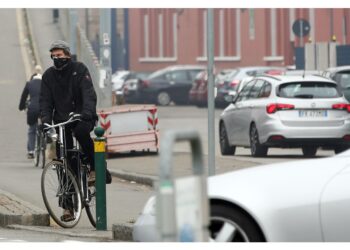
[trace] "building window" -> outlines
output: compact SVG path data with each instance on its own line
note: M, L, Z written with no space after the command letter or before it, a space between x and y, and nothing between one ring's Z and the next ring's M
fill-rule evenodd
M141 62L172 62L177 60L177 14L172 11L166 10L148 10L143 13L143 56L138 60Z
M239 61L241 53L241 34L240 9L224 9L214 10L214 43L218 45L214 53L214 61ZM197 61L207 61L207 41L208 37L207 30L207 11L203 9L202 16L202 33L203 39L202 56L197 58Z
M270 42L269 47L270 45L269 51L269 55L265 57L264 58L265 61L283 61L284 59L284 57L278 55L278 43L279 41L277 33L277 13L276 9L270 9L270 18L269 22L270 30ZM280 30L282 27L281 25Z

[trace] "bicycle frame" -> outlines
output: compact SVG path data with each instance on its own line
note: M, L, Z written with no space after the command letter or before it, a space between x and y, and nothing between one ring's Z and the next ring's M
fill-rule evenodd
M41 185L44 202L51 216L52 216L56 223L63 227L74 227L78 222L81 215L81 211L84 207L91 224L96 228L96 213L94 212L96 204L95 202L96 192L94 185L89 186L88 179L88 166L84 160L84 155L80 148L76 138L73 133L73 144L71 149L67 149L67 140L65 132L67 128L64 126L70 123L80 120L78 115L73 115L68 121L53 125L45 124L47 129L57 128L59 134L57 138L57 158L50 163L47 164L44 168L41 180ZM65 212L73 207L66 203L71 202L74 194L79 198L76 209L77 216L75 218L75 211L73 220L71 220L69 216L67 221L63 218L64 214L60 217L58 215L60 211L55 209L57 205L56 201L51 204L52 199L47 197L53 197L53 200L58 199L58 207L65 209ZM57 187L53 182L54 189L46 186L50 186L50 175L58 179ZM59 164L62 171L56 171L55 164ZM73 224L66 224L70 222L74 220ZM53 195L46 196L51 192ZM53 174L48 173L53 170ZM69 183L69 187L65 185ZM70 191L74 189L74 193ZM59 193L62 189L63 193ZM56 188L58 189L55 195ZM61 190L61 183L63 186ZM45 192L50 189L51 191Z
M59 133L58 141L59 147L59 153L58 158L63 164L65 172L67 172L68 162L68 152L72 152L72 157L71 161L73 164L73 158L75 155L77 159L75 168L74 170L72 165L71 170L76 175L76 179L80 188L82 197L84 202L87 202L89 198L87 190L88 190L87 173L88 170L86 165L82 164L82 153L80 149L79 144L73 134L73 145L72 149L67 149L66 143L65 128L66 125L81 120L77 119L70 118L68 121L61 123L53 125L45 124L48 128L54 128L58 127ZM68 181L68 177L69 176L65 175L66 181Z

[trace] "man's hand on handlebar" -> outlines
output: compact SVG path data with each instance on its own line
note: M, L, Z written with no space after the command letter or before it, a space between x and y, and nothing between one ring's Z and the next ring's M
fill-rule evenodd
M82 117L82 115L77 113L72 112L69 114L69 118L73 120L80 120Z
M38 129L43 132L47 131L48 129L48 125L50 124L46 123L42 123L44 124L38 124Z

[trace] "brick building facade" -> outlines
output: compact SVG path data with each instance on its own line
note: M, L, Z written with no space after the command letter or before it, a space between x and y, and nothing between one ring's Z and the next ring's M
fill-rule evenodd
M239 66L265 65L284 66L295 64L294 47L303 47L306 42L329 42L334 35L338 44L350 44L350 9L329 9L325 8L309 9L232 9L224 8L214 10L214 21L215 67L220 68L231 68ZM129 46L128 56L130 69L137 71L152 71L172 64L206 64L206 54L207 34L206 29L207 9L141 9L133 8L128 10L129 37L123 37L122 13L121 9L116 10L118 18L116 27L122 39L127 39ZM98 31L98 9L91 9L89 19L84 22L89 22L90 26L88 34L91 42L96 41L96 35ZM299 19L305 19L310 25L309 34L301 39L292 32L292 24ZM86 10L80 10L80 21L85 19Z

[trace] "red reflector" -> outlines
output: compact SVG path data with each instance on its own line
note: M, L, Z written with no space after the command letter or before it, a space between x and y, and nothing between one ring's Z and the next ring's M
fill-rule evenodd
M288 104L275 103L273 104L269 104L266 108L267 113L270 114L277 112L275 111L284 110L289 110L294 109L294 105Z
M342 138L346 141L350 141L350 135L346 135Z
M339 104L334 104L332 105L332 109L345 110L350 113L350 104L344 103L337 103Z
M271 135L270 140L274 140L274 141L278 140L282 140L285 138L283 136L279 135L273 135L275 136L272 136Z

